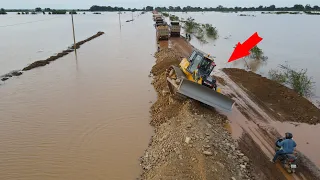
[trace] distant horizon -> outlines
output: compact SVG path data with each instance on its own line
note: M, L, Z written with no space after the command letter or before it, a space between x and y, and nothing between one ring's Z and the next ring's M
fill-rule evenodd
M39 6L32 8L8 8L0 7L6 10L34 10L34 9L39 7L43 9L47 8L59 10L88 10L93 6L107 6L123 8L128 9L139 9L139 10L144 8L147 6L139 7L128 7L118 6L104 5L100 5L94 4L87 8L61 8L43 7ZM262 5L264 7L268 7L272 5L274 5L276 6L276 8L292 7L297 4L295 4L286 6L279 6L275 5L276 4L272 4L268 5ZM256 6L223 6L222 4L223 7L228 8L240 7L242 8L257 7L261 5ZM193 7L208 8L213 7L211 8L215 8L218 6L190 6ZM160 7L164 7L168 8L170 6L152 6L153 8ZM318 6L320 6L320 4L310 4L311 7ZM185 6L180 6L181 8L189 6L189 5ZM298 4L301 5L305 6L308 4ZM172 7L176 7L178 6L174 6ZM147 5L150 6L152 5Z
M269 6L274 5L277 7L291 7L297 4L300 4L304 6L308 4L312 7L316 5L320 6L319 0L306 0L302 2L299 0L270 0L266 1L262 0L257 0L253 2L250 0L217 0L213 1L209 0L200 0L196 1L186 0L175 0L174 2L171 0L162 0L159 4L159 1L147 0L108 0L107 2L104 0L93 0L89 1L79 0L53 0L33 0L30 2L21 2L21 0L2 0L3 2L1 3L0 8L9 9L34 9L38 7L42 8L61 9L80 9L85 10L89 9L92 5L103 6L120 7L133 9L134 8L141 9L146 6L159 7L167 7L171 6L175 7L180 6L181 8L189 6L194 7L199 7L203 8L216 7L220 5L224 7L248 7Z

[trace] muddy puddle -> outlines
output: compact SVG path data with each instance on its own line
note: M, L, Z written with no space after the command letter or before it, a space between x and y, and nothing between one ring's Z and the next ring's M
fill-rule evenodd
M148 75L154 61L153 55L155 48L149 44L154 41L154 33L149 16L141 16L132 23L126 23L120 31L118 26L111 26L106 34L85 44L78 50L77 60L73 52L48 65L25 72L24 75L5 82L0 87L0 123L0 179L17 180L15 179L34 180L61 179L120 179L135 179L142 172L139 163L139 158L147 146L153 131L149 124L150 118L149 109L152 101L156 100L156 95L151 84L151 80ZM140 36L143 30L145 36ZM136 36L140 37L137 43ZM118 19L114 20L116 25Z
M320 167L319 160L320 160L318 152L320 151L320 145L317 139L318 133L320 129L320 125L310 125L301 123L285 122L280 122L269 114L257 104L251 100L249 96L237 85L232 81L222 72L218 70L215 74L216 76L223 77L224 81L229 85L227 86L220 85L222 92L235 99L236 105L231 113L226 114L230 123L226 126L228 131L231 132L234 138L241 140L244 133L248 134L252 139L261 149L266 156L270 159L274 156L274 143L277 138L283 137L285 132L292 132L294 136L294 139L297 143L297 150L302 153L300 157L302 163L299 165L302 165L301 170L297 174L292 176L287 174L280 165L277 165L278 169L283 172L283 173L287 179L304 179L308 172L308 168L315 172L319 172L318 168Z

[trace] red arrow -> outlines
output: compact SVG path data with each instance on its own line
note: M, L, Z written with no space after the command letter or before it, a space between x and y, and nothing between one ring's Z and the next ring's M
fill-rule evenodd
M239 41L233 52L231 56L228 61L229 62L231 62L243 57L248 56L250 54L250 50L260 42L264 38L259 37L258 33L256 32L250 37L242 44Z

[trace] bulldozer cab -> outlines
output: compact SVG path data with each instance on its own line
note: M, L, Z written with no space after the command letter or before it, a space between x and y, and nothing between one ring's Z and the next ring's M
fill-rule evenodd
M193 74L197 69L201 75L210 75L210 74L215 66L216 66L213 60L214 59L209 56L210 55L204 56L204 54L195 50L194 50L189 59L190 63L189 67L187 69L189 72Z

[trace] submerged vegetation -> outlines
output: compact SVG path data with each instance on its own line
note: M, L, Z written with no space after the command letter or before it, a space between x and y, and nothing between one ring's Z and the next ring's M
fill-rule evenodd
M179 21L179 17L174 15L170 15L169 17L170 21Z
M240 14L237 16L246 16L257 17L255 15L245 14Z
M261 14L279 14L277 15L282 14L302 14L299 12L294 12L282 11L279 11L275 12L261 12Z
M257 46L253 47L250 51L250 53L249 57L253 59L258 60L266 61L268 58L267 56L264 56L264 51L263 53L262 49Z
M288 86L291 88L301 96L310 97L313 95L314 82L312 82L312 78L307 76L307 69L296 70L292 69L289 65L280 65L280 70L275 70L273 69L269 71L269 78L280 83Z
M65 14L68 12L65 10L53 10L52 9L51 14Z
M308 11L304 11L305 14L312 15L320 15L320 12L314 12Z
M206 33L208 37L213 37L211 38L217 39L218 35L218 31L217 31L216 27L214 27L210 24L203 24L202 26L206 31Z
M207 41L205 39L205 33L207 38L217 39L218 37L218 33L217 29L210 24L202 24L195 22L196 21L192 18L190 17L185 21L181 21L184 22L184 28L187 34L193 34L199 41L203 43L207 43Z
M77 14L77 12L73 10L74 11L70 11L69 14Z
M165 17L169 17L169 13L162 12L164 13L161 14Z

